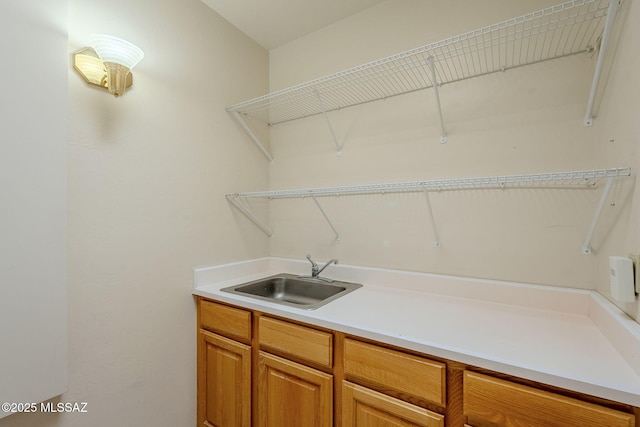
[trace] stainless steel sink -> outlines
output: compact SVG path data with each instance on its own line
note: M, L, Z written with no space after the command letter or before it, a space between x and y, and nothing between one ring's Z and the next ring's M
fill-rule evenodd
M240 285L236 285L221 289L221 291L242 295L267 301L308 310L315 309L359 288L362 284L338 281L327 282L317 279L301 277L289 274L280 274Z

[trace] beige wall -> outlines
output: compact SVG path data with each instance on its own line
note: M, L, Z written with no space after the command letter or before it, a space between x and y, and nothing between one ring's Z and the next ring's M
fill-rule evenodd
M640 20L640 4L636 1L624 1L620 19L624 21L615 59L597 119L594 125L597 135L596 153L599 160L603 165L621 164L631 166L634 172L634 178L615 184L605 207L609 220L603 224L602 235L606 230L606 239L598 255L598 290L610 299L608 256L627 256L629 252L640 253L640 228L637 223L640 216L640 189L635 182L635 176L640 168L639 150L640 146L640 82L638 78L640 43L640 29L637 24ZM640 308L637 303L616 303L626 312L636 319L640 319Z
M0 266L0 386L0 402L31 402L51 398L66 390L68 374L67 351L68 346L67 265L67 9L66 0L5 0L0 3L0 53L4 59L2 75L4 86L0 100ZM0 419L11 414L0 410ZM42 64L47 64L46 75L42 74Z
M62 402L88 402L86 414L16 414L0 421L0 427L31 426L195 426L196 405L195 328L195 305L191 296L192 268L264 256L269 246L266 237L258 230L236 218L237 214L226 202L223 195L232 189L229 183L246 190L267 185L268 166L225 112L225 105L267 92L268 53L197 0L146 1L142 0L69 0L69 55L85 44L90 33L104 32L128 39L143 48L146 56L134 71L134 86L122 98L113 98L105 91L87 86L68 64L69 98L69 358L69 391L58 398Z
M344 143L343 156L336 157L333 141L321 115L271 127L271 142L274 158L270 172L272 189L358 184L430 179L576 170L616 166L616 160L602 162L596 155L597 129L582 126L595 61L590 55L581 55L443 86L440 93L449 142L442 145L433 92L425 91L329 114L339 140ZM431 202L442 247L433 248L433 236L423 194L326 198L320 201L342 237L338 243L311 200L272 200L270 221L274 232L269 252L275 256L302 258L307 252L319 259L339 258L344 263L596 289L596 257L580 253L598 199L599 191L538 189L497 191L484 190L432 193ZM389 1L270 52L271 90L285 87L470 30L556 3L495 0L488 2L460 1L439 3L405 0ZM600 250L606 237L599 232L593 242L594 250ZM613 221L608 211L602 221Z

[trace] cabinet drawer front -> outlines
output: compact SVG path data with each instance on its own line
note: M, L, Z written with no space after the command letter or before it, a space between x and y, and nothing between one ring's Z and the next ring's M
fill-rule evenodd
M354 384L344 381L343 386L343 427L362 427L388 425L403 427L444 427L444 416L428 410Z
M346 338L345 342L344 355L344 366L345 374L348 378L364 380L366 385L378 387L383 390L390 389L416 397L441 406L445 406L445 386L446 364L438 362L350 339Z
M249 342L251 339L251 312L245 310L224 305L204 300L200 301L200 327L204 329L216 332L222 335L234 338L244 342Z
M622 427L635 427L635 416L594 404L563 396L469 371L465 371L463 399L464 413L468 418L468 423L476 427L499 425L504 426L529 426L562 427L572 425L584 427L593 426Z
M259 341L261 348L270 349L283 354L297 357L310 362L316 363L322 366L330 368L333 364L333 338L332 334L303 326L267 317L261 316L259 319Z

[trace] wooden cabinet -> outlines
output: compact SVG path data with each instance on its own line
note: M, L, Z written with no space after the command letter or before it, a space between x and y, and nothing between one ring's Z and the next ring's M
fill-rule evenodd
M464 371L464 412L467 417L469 425L475 427L495 426L514 427L564 427L569 426L592 427L635 427L635 417L630 414L587 402L473 372Z
M231 307L200 299L198 311L198 375L197 382L198 390L197 421L199 427L251 427L252 358L251 342L251 311Z
M331 371L333 363L333 334L298 324L266 316L259 316L257 321L258 325L258 341L260 349L258 375L258 427L333 427L333 376L306 365L312 365Z
M343 427L384 427L388 426L435 427L444 427L444 416L424 407L429 405L442 411L446 404L446 364L374 344L363 342L350 338L345 338L343 349L344 359L343 363L345 380L342 387L342 413Z
M266 316L243 309L200 299L198 307L198 427L333 427L333 416L333 333Z
M311 368L261 351L259 356L258 411L258 427L333 427L333 379L332 375Z
M209 332L201 331L199 335L198 368L198 426L227 427L251 427L251 347Z
M557 389L496 373L490 373L455 361L433 360L428 356L337 332L199 298L198 304L198 427L510 427L640 427L633 413L640 413L638 408Z
M342 389L343 399L342 427L389 427L393 426L402 427L444 427L444 416L417 406L355 384L344 381Z

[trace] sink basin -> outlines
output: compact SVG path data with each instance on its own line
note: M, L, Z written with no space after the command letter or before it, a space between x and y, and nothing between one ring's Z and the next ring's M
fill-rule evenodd
M247 283L221 289L221 291L242 295L276 303L308 310L315 309L359 288L361 284L348 282L334 281L330 283L317 279L301 277L289 274L280 274Z

